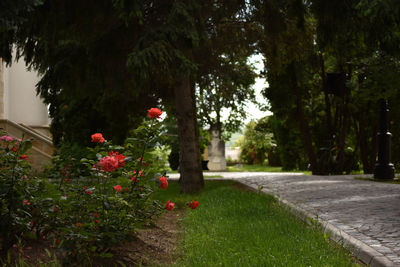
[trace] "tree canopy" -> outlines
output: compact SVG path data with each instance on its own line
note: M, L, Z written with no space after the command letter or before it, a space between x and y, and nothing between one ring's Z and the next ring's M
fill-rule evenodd
M271 104L271 110L274 114L272 122L283 164L296 162L295 159L301 159L294 168L303 168L308 162L314 174L342 173L357 169L360 161L365 172L371 173L375 163L378 104L379 98L388 98L390 104L397 105L399 80L398 75L399 29L399 3L395 1L305 1L291 0L281 1L267 0L251 2L256 6L255 17L264 31L264 35L260 42L260 48L266 59L266 74L269 86L264 92ZM397 118L397 110L392 110L392 118ZM395 138L393 142L395 148L399 139ZM397 128L394 123L392 131Z
M393 106L391 117L398 120L400 38L400 2L395 0L307 1L294 0L210 1L123 1L9 0L0 2L0 56L10 64L13 48L18 58L24 58L30 68L37 70L42 76L36 90L49 105L55 142L88 142L81 138L91 132L102 131L116 140L123 140L129 130L149 107L158 105L171 106L177 118L181 155L182 192L193 192L198 190L203 186L198 141L197 109L202 120L218 124L220 107L230 107L233 119L225 126L235 128L243 115L242 103L253 96L250 86L254 79L254 74L246 59L254 50L262 53L265 59L265 75L270 86L264 90L274 114L270 121L280 152L282 163L291 168L301 168L309 164L313 173L324 174L350 172L361 164L365 172L370 172L376 159L377 99L386 97ZM397 124L391 123L394 136L400 133ZM400 139L393 138L394 148L400 147ZM215 111L216 121L206 116ZM394 163L400 163L400 156L394 155ZM194 100L197 87L198 103Z
M9 14L0 24L1 56L6 62L11 63L11 53L15 48L17 58L23 58L29 67L38 71L42 77L37 86L38 93L50 106L50 114L53 119L52 130L56 143L66 141L84 143L83 136L88 136L87 132L101 131L116 140L123 140L129 130L146 111L149 107L161 104L174 106L177 117L181 156L181 192L195 192L203 186L199 148L194 91L200 64L206 72L216 68L199 61L202 55L212 54L208 45L213 37L213 27L224 24L241 25L236 23L245 9L245 1L202 1L201 5L196 1L67 1L63 0L51 1L4 1L4 14Z

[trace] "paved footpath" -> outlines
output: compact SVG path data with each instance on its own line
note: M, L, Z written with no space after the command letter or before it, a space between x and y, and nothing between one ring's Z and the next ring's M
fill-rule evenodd
M326 229L332 234L333 238L353 247L356 254L363 262L375 266L400 266L400 184L381 183L370 181L356 180L354 175L332 176L322 176L302 175L298 173L262 173L238 172L234 173L220 172L215 173L207 172L204 177L215 175L221 176L225 179L231 179L236 180L253 188L274 195L291 207L296 213L310 217L317 218ZM177 174L169 176L177 179Z

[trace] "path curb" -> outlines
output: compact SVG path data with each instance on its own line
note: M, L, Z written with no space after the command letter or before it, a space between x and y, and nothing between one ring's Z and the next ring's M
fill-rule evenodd
M263 188L261 192L274 196L278 201L280 203L288 207L294 215L302 220L309 225L316 221L322 228L323 232L329 235L330 239L350 250L358 260L371 267L399 267L400 265L394 264L390 259L361 241L353 237L326 221L320 219L312 213L280 197L273 192ZM259 188L253 185L248 184L239 180L232 180L245 186L255 192L260 192Z

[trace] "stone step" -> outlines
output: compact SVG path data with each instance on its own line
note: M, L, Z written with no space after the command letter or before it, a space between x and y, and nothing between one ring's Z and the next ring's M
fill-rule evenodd
M34 169L40 170L42 169L51 162L51 157L53 154L55 149L53 145L52 140L47 136L38 131L35 130L28 126L21 124L16 123L9 120L4 119L0 119L0 127L4 130L10 135L16 138L31 139L32 141L32 148L28 155L28 161Z

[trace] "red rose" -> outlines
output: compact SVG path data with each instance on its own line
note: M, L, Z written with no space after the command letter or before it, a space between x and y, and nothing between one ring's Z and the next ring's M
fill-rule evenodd
M110 151L109 154L109 156L111 156L115 157L118 161L118 168L122 167L125 163L124 164L124 159L127 157L121 154L119 154L119 152Z
M100 221L99 220L95 220L96 223L100 224Z
M147 116L151 118L160 118L160 117L162 113L162 111L160 109L156 108L152 108L148 110L148 112Z
M26 205L30 205L30 202L28 200L24 199L22 203L22 204Z
M91 136L92 139L92 142L97 143L103 143L105 140L102 135L101 133L96 133Z
M132 182L135 182L136 178L137 177L132 176L131 179Z
M160 177L159 178L160 184L160 188L165 189L168 187L168 182L166 177L164 176Z
M170 211L174 208L175 203L172 203L171 200L168 200L166 204L165 208Z
M96 218L98 218L98 213L94 213L93 217L94 216Z
M21 155L19 158L19 159L24 160L26 160L27 156L28 155L23 154L25 155Z
M195 209L199 206L199 202L197 201L191 201L189 205L190 208Z
M17 152L19 150L15 147L13 147L12 150L13 152Z
M100 164L102 169L107 172L111 172L116 170L118 168L119 164L119 163L116 157L108 156L106 156L100 160Z
M85 194L91 195L93 192L91 190L87 190L86 192L85 190Z
M56 208L55 206L53 209L54 212L57 212L58 210L57 206Z
M125 189L126 192L129 192L129 188L127 186Z
M120 185L117 185L113 187L115 191L120 192L122 188L121 187Z

